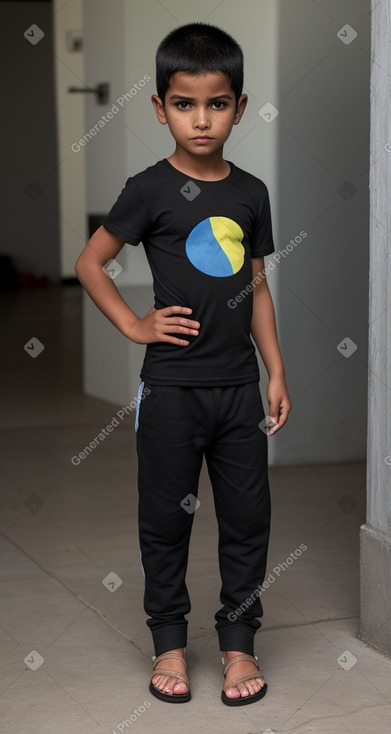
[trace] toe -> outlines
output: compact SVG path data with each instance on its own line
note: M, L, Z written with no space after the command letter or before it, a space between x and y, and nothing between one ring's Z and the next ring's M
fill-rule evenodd
M259 685L257 684L255 679L252 679L246 683L249 683L248 690L249 688L250 695L255 695L260 689Z
M173 677L158 675L152 676L152 684L159 690L170 695L174 693L177 694L183 694L187 693L188 689L187 685L183 682L178 682L178 677Z
M173 692L174 686L177 680L177 679L173 677L169 677L168 676L166 685L164 687L164 692L166 692L168 694L172 694Z
M240 692L237 687L231 687L226 690L225 693L228 698L236 699L240 697Z
M262 679L251 679L234 687L229 688L224 692L228 698L236 699L240 697L245 698L256 694L261 689L264 684L264 680Z
M239 684L238 687L241 697L246 697L251 694L251 692L245 684Z
M164 689L165 692L171 694L183 694L187 693L188 689L187 685L182 681L178 681L178 677L170 677L168 680L166 685Z
M255 679L251 679L245 682L247 687L249 695L254 695L260 691L264 684L264 680L259 678Z
M153 677L152 682L154 686L160 690L165 690L168 684L169 679L168 676L167 676L158 675Z
M247 682L251 695L253 695L259 692L263 686L264 682L262 678L253 678L255 679L251 679Z
M183 682L178 682L180 683L176 683L173 690L175 694L183 694L187 693L188 689L187 685Z

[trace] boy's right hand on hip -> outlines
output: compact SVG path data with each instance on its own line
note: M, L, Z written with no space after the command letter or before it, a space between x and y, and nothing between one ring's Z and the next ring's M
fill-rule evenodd
M128 336L132 341L142 344L147 344L157 342L166 342L182 346L187 346L190 341L171 335L176 333L188 335L197 336L199 332L200 323L185 317L192 313L192 309L181 306L171 306L161 309L156 309L153 307L142 319L138 318L131 326L129 330Z

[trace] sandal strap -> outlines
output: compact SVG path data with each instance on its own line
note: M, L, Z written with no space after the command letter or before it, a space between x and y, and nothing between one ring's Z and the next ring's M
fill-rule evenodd
M224 687L225 692L228 688L229 688L237 686L237 684L257 677L262 677L262 676L254 674L255 673L248 673L230 680Z
M180 679L182 679L189 688L189 680L187 675L173 669L159 668L156 667L159 662L165 659L176 659L180 660L186 665L186 661L184 657L180 653L172 651L168 651L163 653L154 659L153 663L153 667L154 675L161 675L161 674Z
M172 651L168 651L164 653L163 653L157 657L155 657L153 664L153 668L154 670L156 666L161 660L166 659L177 659L182 661L185 665L186 667L186 661L184 657L180 653Z
M154 675L168 675L168 676L173 678L182 679L185 684L189 687L189 681L188 676L172 669L169 669L159 668L157 669L156 669L153 676L151 677L154 677Z
M247 661L252 662L257 668L259 672L259 667L257 662L255 658L253 656L243 653L234 657L230 660L228 662L225 666L224 669L224 676L225 676L231 666L235 663L239 661ZM251 674L249 679L255 675Z

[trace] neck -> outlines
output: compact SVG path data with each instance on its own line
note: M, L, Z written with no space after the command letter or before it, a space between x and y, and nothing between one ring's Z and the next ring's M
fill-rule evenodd
M228 176L230 172L230 166L222 157L222 151L217 151L213 156L201 157L192 156L182 149L177 149L167 160L176 168L187 175L202 180L220 180Z

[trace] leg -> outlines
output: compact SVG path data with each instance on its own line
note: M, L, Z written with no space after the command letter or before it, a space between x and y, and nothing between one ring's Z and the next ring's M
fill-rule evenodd
M145 584L144 595L144 610L151 616L147 621L153 637L156 657L167 651L183 652L187 642L187 621L184 615L190 612L191 606L185 580L188 561L188 551L194 513L188 512L180 504L189 493L197 497L199 475L203 459L202 432L193 424L198 410L192 406L192 394L188 388L150 385L150 393L141 401L137 437L137 448L139 460L139 539ZM160 690L164 689L171 693L184 693L184 683L179 683L174 687L175 679L157 675L152 681ZM164 660L162 667L185 672L183 663Z
M248 385L216 389L217 413L214 441L205 454L213 490L219 533L219 560L222 583L220 598L223 606L215 615L220 647L227 661L242 652L254 656L254 635L261 625L258 618L264 614L258 590L265 579L270 526L270 493L267 469L267 436L257 426L265 416L258 384L252 383ZM237 688L225 692L233 697L255 694L265 682L259 677L239 684ZM254 665L248 661L235 663L230 670L231 678L240 676L255 670Z

